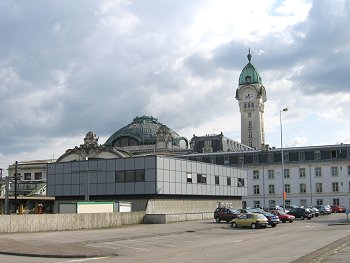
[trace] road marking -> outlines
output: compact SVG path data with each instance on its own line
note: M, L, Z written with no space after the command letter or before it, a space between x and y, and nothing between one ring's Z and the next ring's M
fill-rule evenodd
M137 247L128 246L115 243L111 243L106 242L102 243L105 244L109 245L122 247L130 249L139 250L150 252L150 250Z
M238 243L244 241L242 240L233 240L235 241L231 241L231 243Z
M300 228L303 228L301 229L306 228L313 228L315 226L307 225Z

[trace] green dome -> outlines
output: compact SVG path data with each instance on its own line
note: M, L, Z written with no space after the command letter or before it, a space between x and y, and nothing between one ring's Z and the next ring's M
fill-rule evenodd
M144 116L140 117L133 118L133 122L120 129L108 138L104 145L109 146L123 147L126 146L149 145L156 144L157 140L157 132L161 126L166 126L161 123L155 118L151 116ZM179 140L184 138L182 138L174 131L170 129L168 130L173 138L173 145L177 145Z
M243 69L240 75L239 80L239 85L250 84L261 84L262 86L262 79L261 77L255 68L251 63L251 57L250 50L247 56L249 61L248 63Z

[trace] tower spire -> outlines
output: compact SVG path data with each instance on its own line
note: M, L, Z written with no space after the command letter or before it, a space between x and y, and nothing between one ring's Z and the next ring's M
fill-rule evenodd
M252 55L250 53L250 46L249 48L247 57L250 64L251 60Z

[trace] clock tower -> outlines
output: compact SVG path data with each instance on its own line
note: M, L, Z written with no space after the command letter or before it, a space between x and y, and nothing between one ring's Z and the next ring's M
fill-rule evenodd
M265 145L264 120L264 104L266 101L266 92L265 88L262 84L262 80L259 74L251 62L250 48L247 57L249 62L243 69L239 78L239 85L236 91L236 98L239 104L241 116L241 143L256 149L261 149L263 143Z

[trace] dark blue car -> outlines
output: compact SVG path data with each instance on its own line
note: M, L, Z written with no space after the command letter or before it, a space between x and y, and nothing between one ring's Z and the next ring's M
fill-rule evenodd
M272 226L270 227L275 227L276 225L280 223L279 217L276 215L269 212L267 212L261 209L257 208L258 209L253 209L255 213L260 213L264 215L268 220L268 225Z

